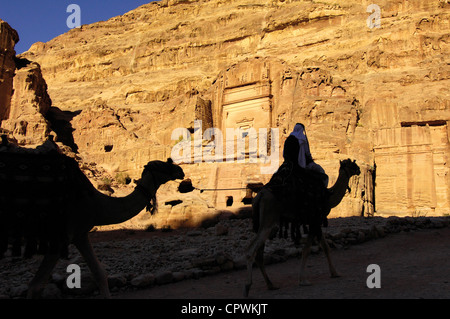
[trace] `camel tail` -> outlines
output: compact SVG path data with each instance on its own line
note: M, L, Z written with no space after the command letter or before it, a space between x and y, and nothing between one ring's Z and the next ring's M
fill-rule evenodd
M254 199L253 198L252 206L252 210L253 210L252 214L253 230L254 232L258 232L260 224L260 202L262 194L260 191Z

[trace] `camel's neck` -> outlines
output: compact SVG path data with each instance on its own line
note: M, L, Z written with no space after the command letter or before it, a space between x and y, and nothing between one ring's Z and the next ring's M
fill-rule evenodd
M155 185L152 189L148 189L144 191L137 186L132 193L127 196L118 198L110 197L100 193L97 195L98 201L97 210L95 213L95 218L94 222L95 226L118 224L126 221L138 215L147 205L150 199L156 192L159 185Z
M340 203L344 196L347 190L350 177L348 173L343 169L341 168L339 171L339 175L337 180L333 186L329 189L331 194L329 200L330 208L334 208L335 207Z

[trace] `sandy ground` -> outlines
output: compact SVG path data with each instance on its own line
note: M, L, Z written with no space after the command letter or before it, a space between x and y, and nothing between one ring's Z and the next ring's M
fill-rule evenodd
M450 298L450 228L421 230L391 234L387 237L352 246L345 250L333 250L332 255L336 268L342 277L330 279L324 254L311 255L308 260L307 273L312 286L302 287L297 286L300 259L291 259L283 263L267 266L267 271L273 282L279 286L279 290L271 291L267 290L259 270L254 271L254 281L248 301L254 301L262 299L297 299L320 298L342 299L355 298L446 298ZM116 293L112 298L129 299L242 299L243 284L246 277L246 270L240 270L197 279L186 280L181 282L134 291ZM379 265L381 272L381 288L367 288L366 281L372 273L367 272L367 267L371 264Z

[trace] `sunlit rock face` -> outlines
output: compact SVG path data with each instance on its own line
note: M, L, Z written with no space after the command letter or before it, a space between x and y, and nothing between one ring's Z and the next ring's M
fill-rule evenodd
M279 129L278 152L281 165L283 143L297 121L305 124L313 158L328 172L331 187L337 179L340 159L356 159L362 174L350 180L350 191L339 206L332 210L331 216L386 214L443 214L450 208L449 157L449 27L450 6L447 1L377 1L379 13L366 1L212 1L165 1L147 4L121 16L72 30L46 43L36 43L20 57L39 63L54 107L72 114L70 124L73 131L73 140L81 157L89 162L95 162L114 174L124 172L136 178L148 160L168 158L180 139L172 134L176 128L187 128L195 138L195 120L202 120L201 136L209 128L216 128L225 134L227 128L256 129ZM261 174L262 162L250 163L251 152L246 151L245 163L195 161L194 151L191 163L182 164L187 176L200 188L245 188L238 190L199 193L196 199L205 212L213 207L226 207L226 198L233 195L235 208L246 194L246 185L269 180L270 174ZM181 215L185 206L181 204L166 209ZM205 147L209 141L205 138L200 143Z
M13 79L16 66L14 60L16 54L14 48L19 39L18 33L13 29L12 29L8 23L0 19L0 94L0 121L8 118L10 110L11 97L13 92Z

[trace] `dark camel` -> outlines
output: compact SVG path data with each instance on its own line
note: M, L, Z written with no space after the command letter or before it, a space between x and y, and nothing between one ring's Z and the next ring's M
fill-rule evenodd
M254 199L252 206L254 229L257 233L248 248L246 257L248 275L244 290L244 296L248 296L252 281L252 271L253 265L255 261L262 273L268 289L276 289L266 273L263 260L265 241L276 233L280 220L287 221L297 225L308 225L309 232L306 244L303 248L299 279L299 285L309 285L305 273L306 262L312 243L315 238L319 240L327 258L330 272L332 277L339 277L330 256L330 250L320 227L327 223L326 218L332 208L339 204L347 191L349 181L352 176L360 174L360 170L356 162L348 159L340 162L339 176L335 184L327 190L321 192L319 188L320 183L313 183L309 177L309 187L305 188L305 183L308 179L306 172L302 168L300 174L304 179L300 183L302 187L289 191L282 185L266 185ZM276 192L288 194L281 198ZM276 186L281 187L278 191Z
M40 227L44 224L39 222L39 218L46 216L45 209L49 211L56 211L57 220L51 220L51 227L46 226L44 233L46 238L50 240L48 251L45 255L37 272L29 285L27 297L32 298L38 297L61 255L64 246L73 243L87 262L102 295L106 298L110 297L107 279L107 274L96 257L88 238L89 231L95 226L117 224L128 220L140 213L145 208L151 206L151 200L156 206L156 192L161 185L169 181L184 178L184 171L169 158L167 162L159 161L151 161L145 167L140 180L132 193L127 196L119 198L110 197L98 191L80 169L75 161L61 154L54 154L63 164L65 175L49 176L51 175L39 176L41 182L46 182L50 186L58 181L67 187L64 190L65 196L63 202L58 202L58 209L54 210L54 201L36 211L22 210L28 212L19 214L19 208L14 206L4 210L0 211L7 220L17 219L16 215L22 215L20 222L13 225L15 227L19 225L26 228L24 236L30 239L30 228L35 227ZM33 191L26 189L30 182L25 182L21 194L31 195ZM0 230L3 240L8 227L4 222ZM3 179L7 179L5 171L0 171L1 186L5 186ZM20 181L25 178L36 180L36 178L24 176L18 178L15 174L12 179ZM1 154L0 163L16 163L5 160L7 155ZM9 202L3 196L2 202ZM34 219L32 223L25 219ZM50 217L44 222L48 224ZM38 234L37 230L31 234ZM20 159L21 154L16 154ZM8 219L8 215L13 217Z

